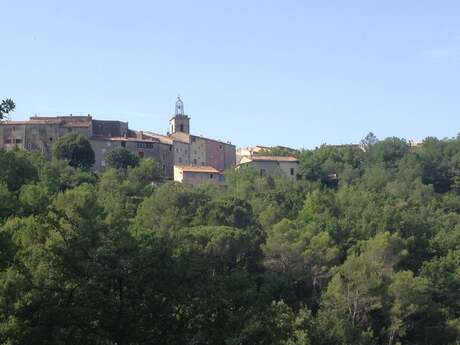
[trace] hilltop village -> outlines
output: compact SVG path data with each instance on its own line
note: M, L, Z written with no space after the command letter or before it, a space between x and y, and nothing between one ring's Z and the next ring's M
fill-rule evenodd
M0 344L160 344L319 345L377 344L459 345L460 330L460 137L445 139L427 138L419 145L394 136L380 140L371 132L357 145L323 145L312 150L260 146L236 149L232 144L191 134L190 121L179 98L167 134L131 130L126 122L97 120L89 116L33 117L27 121L2 120L0 130L0 164ZM12 102L0 103L0 115L14 109Z
M72 115L51 117L35 116L25 121L5 121L0 123L0 148L8 149L17 148L32 151L41 151L48 160L52 158L53 146L59 138L68 133L79 133L88 139L95 154L95 162L93 168L94 172L101 172L107 168L105 157L110 150L119 147L125 148L140 158L150 158L156 161L165 179L192 184L198 184L205 181L219 185L223 180L223 171L237 167L253 166L262 176L277 171L292 179L296 179L298 175L298 159L292 156L263 156L263 147L236 150L235 144L191 134L190 129L190 116L185 114L183 101L178 97L175 106L175 112L169 121L170 126L169 133L161 134L146 130L134 130L130 128L127 122L112 120L96 120L91 115L83 116L76 116Z

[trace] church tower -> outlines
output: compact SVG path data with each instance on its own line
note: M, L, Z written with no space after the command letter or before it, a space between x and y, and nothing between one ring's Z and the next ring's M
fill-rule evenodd
M190 117L186 115L185 116L183 102L179 96L175 104L175 114L170 120L170 133L173 134L179 132L183 133L190 134Z

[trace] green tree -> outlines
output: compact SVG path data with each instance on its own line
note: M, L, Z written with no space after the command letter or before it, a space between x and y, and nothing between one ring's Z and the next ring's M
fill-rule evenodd
M395 137L390 137L392 138L387 138L371 146L368 151L371 161L378 163L382 163L386 168L390 168L394 169L400 161L405 155L409 150L409 146L405 140Z
M126 148L120 147L111 150L106 153L105 158L108 166L117 169L122 170L126 172L129 167L136 167L139 163L139 157L129 151Z
M286 147L280 146L276 146L269 148L265 148L258 152L257 155L266 156L296 156L298 152L297 151L297 150Z
M27 184L22 187L19 196L19 202L22 209L22 213L25 215L36 215L45 213L50 202L50 196L49 192L45 186L41 184Z
M367 151L368 150L379 142L378 138L376 137L374 133L370 132L360 141L360 146Z
M209 202L209 197L202 192L182 184L178 184L168 183L155 190L153 194L144 200L140 205L135 220L138 231L173 232L181 228L188 226L193 222L200 207Z
M123 186L125 193L134 197L142 197L150 195L156 185L162 181L162 175L157 162L152 159L147 158L140 161L139 165L133 168L128 168L126 180L124 182Z
M77 133L68 133L58 139L54 146L53 150L53 154L56 159L67 160L72 167L78 168L82 169L87 170L91 168L95 161L95 154L88 139L82 135Z
M326 320L337 320L341 328L337 329L337 325L331 326L334 330L330 333L335 337L345 338L344 342L362 342L366 343L369 336L378 333L374 330L378 316L385 312L386 292L393 276L395 267L401 259L404 252L403 242L398 236L387 233L382 233L367 241L360 246L360 254L353 254L349 256L342 266L338 268L330 283L322 301L321 314Z
M17 207L17 200L13 193L9 191L8 187L4 183L0 183L0 225L2 222L2 220L14 215Z
M12 99L8 98L3 100L2 101L0 104L0 121L6 118L10 112L11 112L15 109L16 105Z
M407 333L413 331L416 324L414 317L418 315L419 318L421 313L426 308L429 302L428 283L426 279L415 277L411 271L402 271L397 273L393 276L392 281L388 288L389 299L386 301L392 304L389 312L390 316L390 324L387 330L388 345L396 344L405 337Z
M199 224L230 226L238 228L242 228L257 227L257 223L253 213L251 205L247 202L238 198L229 197L205 204L198 210L196 222Z
M16 149L10 151L0 150L0 183L5 183L9 190L15 192L19 190L24 184L35 181L38 177L38 173L37 169L30 160L30 154L20 150Z
M65 191L85 183L94 185L97 181L97 177L91 173L68 165L65 161L54 159L50 161L46 161L39 169L39 175L40 181L48 190L52 194Z

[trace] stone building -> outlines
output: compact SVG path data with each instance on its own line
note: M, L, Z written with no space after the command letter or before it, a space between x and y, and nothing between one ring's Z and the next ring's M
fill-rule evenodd
M90 142L95 154L95 161L94 170L101 171L106 168L105 154L116 147L124 147L141 158L150 158L156 160L162 172L165 177L171 177L173 173L173 166L172 145L165 144L159 141L144 137L137 133L138 137L97 137L97 136L90 138Z
M183 183L194 185L198 185L202 183L210 183L215 185L219 185L223 183L224 179L223 172L214 168L210 166L192 166L190 165L186 166L178 165L174 165L174 180L178 182Z
M251 167L257 170L260 176L265 176L272 175L281 174L291 179L296 180L298 179L299 171L299 161L296 157L274 156L261 156L256 155L249 157L243 157L239 163L238 168Z
M165 178L174 179L174 165L209 166L220 171L234 167L236 162L236 147L231 144L190 134L190 117L184 114L183 101L178 97L175 108L175 113L170 122L170 133L163 135L147 131L137 131L129 129L128 122L101 120L95 120L90 115L84 116L32 117L27 121L8 121L0 122L0 148L10 149L14 147L42 152L47 158L51 158L53 145L59 137L71 132L77 132L88 138L95 152L95 160L94 171L102 171L106 168L105 156L108 151L117 147L123 147L140 157L156 159Z
M27 121L5 121L0 124L0 148L11 149L9 148L17 147L28 150L33 150L42 152L47 158L51 158L52 152L52 148L56 140L61 136L70 132L77 132L87 137L92 136L92 118L89 116L74 116L47 117L32 117Z
M170 120L170 130L169 137L178 142L189 145L188 151L188 157L184 156L182 158L183 163L177 162L174 164L189 164L193 166L210 166L221 171L232 168L236 165L236 147L229 142L224 142L217 140L194 135L190 133L190 117L184 113L184 108L182 100L178 98L175 109L175 114Z

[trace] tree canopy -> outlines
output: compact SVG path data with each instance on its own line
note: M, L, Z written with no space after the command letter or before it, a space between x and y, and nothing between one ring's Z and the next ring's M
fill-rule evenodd
M0 344L167 344L302 345L397 344L420 345L457 345L460 340L460 196L458 189L460 142L459 138L443 139L428 138L416 148L402 139L367 140L367 147L323 145L313 150L299 150L302 180L295 181L279 176L261 176L251 169L241 169L227 172L224 186L203 185L196 187L162 181L157 162L141 158L137 164L116 166L96 175L86 170L90 165L81 161L84 154L57 155L51 162L38 154L16 150L0 151ZM80 147L78 136L64 138L62 146ZM330 183L333 173L337 183Z
M106 153L105 157L107 165L110 167L117 169L127 170L128 167L136 167L139 163L139 157L132 153L127 149L122 147L118 147L111 150Z
M8 98L3 100L2 101L0 104L0 121L6 118L6 116L10 113L15 109L16 105L12 99Z
M77 168L85 169L89 169L95 162L95 154L88 139L82 135L77 133L68 133L58 139L54 146L53 151L53 156L57 159L64 160L68 160L70 165Z

